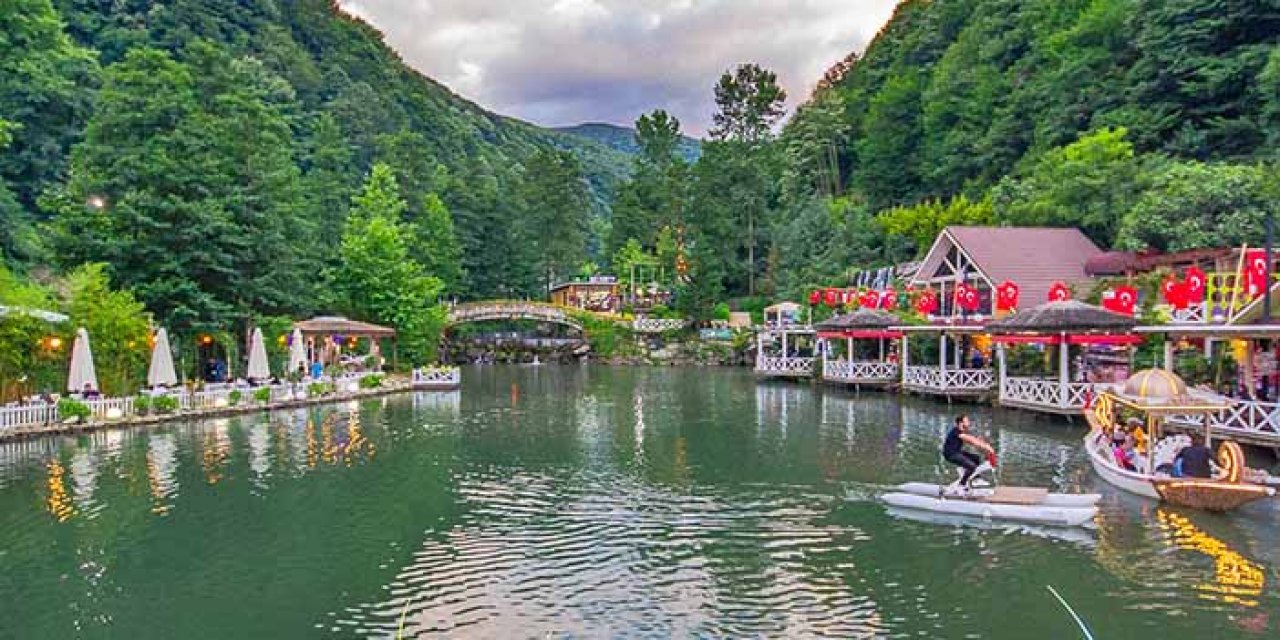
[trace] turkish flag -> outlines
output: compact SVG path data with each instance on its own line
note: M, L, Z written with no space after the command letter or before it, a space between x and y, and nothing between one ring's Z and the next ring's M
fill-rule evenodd
M877 309L880 305L880 292L873 290L868 290L862 293L860 303L863 308L872 309Z
M1054 282L1051 286L1048 292L1048 301L1053 302L1058 302L1070 300L1071 294L1069 289L1063 282Z
M1017 308L1019 299L1020 289L1017 284L1011 281L1006 281L997 286L997 292L996 307L998 311L1011 311Z
M812 290L809 295L809 305L815 306L819 304L821 300L821 292L817 290Z
M891 288L882 292L880 296L880 305L882 309L894 309L897 304L897 292Z
M1171 275L1162 282L1161 287L1162 295L1165 302L1179 310L1186 309L1188 305L1188 293L1186 283Z
M937 311L938 305L938 301L935 293L930 290L926 290L916 299L916 308L918 312L924 315L928 315Z
M1137 290L1133 287L1125 285L1104 291L1102 298L1102 304L1103 308L1116 313L1133 316L1136 308Z
M1246 294L1251 298L1262 295L1267 284L1269 273L1265 249L1249 249L1245 255L1245 268L1244 281Z
M1190 303L1199 303L1204 301L1207 285L1206 274L1199 267L1192 266L1186 270L1184 280L1187 296Z
M824 302L827 307L835 307L838 303L840 299L839 291L835 289L827 289L824 293Z
M977 289L965 283L959 283L955 290L954 302L957 307L965 311L973 312L978 310L980 301L979 295Z

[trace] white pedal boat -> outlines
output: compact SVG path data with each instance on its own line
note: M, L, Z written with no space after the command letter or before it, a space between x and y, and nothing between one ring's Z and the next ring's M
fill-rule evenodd
M1061 526L1080 526L1092 521L1098 511L1096 504L1102 497L1098 494L1074 494L1050 493L1045 489L1022 487L974 488L967 497L943 497L945 487L936 484L912 482L900 485L893 491L880 496L882 501L893 507L959 515L988 519Z

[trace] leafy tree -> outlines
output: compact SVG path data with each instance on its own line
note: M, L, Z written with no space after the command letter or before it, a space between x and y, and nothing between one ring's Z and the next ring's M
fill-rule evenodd
M524 201L527 211L530 236L537 255L536 264L545 291L549 291L556 279L566 277L586 258L590 212L590 201L580 164L571 153L550 149L541 149L529 159L525 167Z
M742 64L721 76L714 90L717 111L713 116L713 127L710 132L712 140L733 140L753 144L765 141L771 137L773 127L781 118L784 113L783 105L786 99L786 93L777 83L776 74L755 64Z
M866 195L873 209L878 209L910 202L919 191L920 175L917 147L922 131L920 122L922 79L918 72L909 70L889 80L871 101L863 127L863 139L857 144L858 163L857 184Z
M79 137L92 108L93 88L97 85L99 70L93 52L74 44L64 31L60 17L49 0L6 0L0 14L0 94L0 116L16 125L7 130L12 139L12 148L0 158L0 182L8 181L20 205L30 211L41 191L64 178L67 151Z
M342 236L339 264L331 276L332 288L340 307L355 317L391 325L397 329L399 344L412 363L421 363L434 359L440 331L443 323L443 312L436 301L443 288L442 282L411 257L409 247L414 233L400 219L407 205L400 195L392 170L387 165L375 164L360 193L353 198L351 212Z
M46 199L46 208L53 216L58 256L67 267L84 262L106 262L114 279L131 288L166 325L174 328L247 323L253 313L308 309L312 282L299 255L304 246L290 237L310 238L300 212L303 206L297 167L292 161L291 130L278 102L288 99L287 89L253 60L229 60L213 48L199 42L183 53L191 62L186 65L155 49L136 49L106 71L104 86L83 142L74 149L72 177L65 190Z
M128 290L112 290L105 265L89 263L79 266L66 276L64 285L67 298L66 308L73 326L86 328L89 333L99 385L103 394L120 396L134 393L145 380L145 370L149 357L150 319L142 303Z
M997 219L991 199L972 201L962 195L946 201L932 200L908 207L897 207L878 214L879 221L888 234L908 238L919 256L926 252L943 229L948 226L990 225Z
M458 240L451 215L439 197L432 193L423 198L422 212L415 226L416 232L413 247L413 257L422 263L426 272L440 279L446 291L456 291L461 283L461 247Z
M639 149L634 165L634 177L622 186L614 203L612 221L607 249L613 256L628 240L636 239L642 246L652 248L657 240L657 232L664 227L684 224L684 209L689 169L678 153L682 140L679 120L661 110L640 116L636 123L636 138Z
M1273 168L1185 161L1161 163L1144 179L1145 187L1120 224L1117 246L1131 251L1149 247L1165 251L1175 251L1205 247L1238 246L1244 243L1259 244L1265 218L1278 212L1274 195L1280 186L1280 177Z
M1079 227L1099 245L1109 246L1113 240L1120 216L1131 206L1136 192L1134 184L1141 172L1140 163L1135 157L1133 146L1126 139L1127 129L1101 129L1067 146L1045 153L1022 181L1007 180L993 191L993 198L1004 222L1028 225Z

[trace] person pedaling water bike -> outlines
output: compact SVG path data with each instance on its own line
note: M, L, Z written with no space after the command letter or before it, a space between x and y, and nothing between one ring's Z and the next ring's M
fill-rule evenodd
M967 490L981 464L982 459L978 454L965 450L965 444L983 452L990 467L996 467L996 456L990 445L980 438L969 433L971 424L969 417L965 413L955 417L955 424L947 433L944 439L942 450L943 458L964 470L957 485Z

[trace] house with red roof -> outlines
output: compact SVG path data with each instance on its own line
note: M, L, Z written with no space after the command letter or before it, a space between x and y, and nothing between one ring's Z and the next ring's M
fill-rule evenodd
M1076 228L951 226L943 229L922 261L910 284L917 288L928 287L937 293L940 307L935 315L945 317L961 315L953 299L954 290L960 283L977 290L979 299L975 315L990 317L994 312L995 288L1005 281L1015 282L1019 290L1019 308L1027 308L1047 302L1050 289L1059 281L1081 293L1091 278L1085 267L1105 253Z

